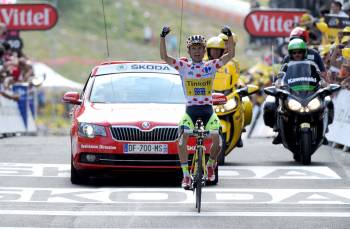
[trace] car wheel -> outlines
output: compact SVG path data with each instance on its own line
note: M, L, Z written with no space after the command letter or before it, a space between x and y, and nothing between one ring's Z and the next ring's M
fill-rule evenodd
M76 170L73 164L73 159L71 156L71 172L70 179L72 184L83 184L87 182L87 176L83 175L82 173Z

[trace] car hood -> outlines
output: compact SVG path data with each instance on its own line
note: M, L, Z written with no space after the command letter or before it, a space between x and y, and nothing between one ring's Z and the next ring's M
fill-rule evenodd
M90 103L92 104L85 104L85 109L82 115L78 119L79 122L98 123L112 124L129 123L137 122L142 121L148 121L158 123L172 123L176 125L179 123L182 117L185 112L185 104L97 104Z

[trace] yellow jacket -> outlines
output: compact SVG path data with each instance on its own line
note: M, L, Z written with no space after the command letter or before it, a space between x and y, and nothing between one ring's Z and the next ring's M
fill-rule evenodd
M240 70L239 63L237 59L234 58L225 65L219 69L217 70L214 81L214 90L217 91L221 91L221 92L229 90L232 91L237 85L241 83L240 79L239 78L240 74Z

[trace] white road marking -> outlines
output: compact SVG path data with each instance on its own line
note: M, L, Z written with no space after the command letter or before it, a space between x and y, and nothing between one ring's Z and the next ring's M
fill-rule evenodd
M38 202L45 203L69 203L118 204L129 204L133 203L154 204L166 203L179 204L191 204L195 202L195 197L193 192L184 190L180 188L9 188L0 188L0 202L10 203L12 202L23 203L34 203ZM350 204L350 189L241 189L219 188L212 188L208 187L203 189L202 203L215 204L289 204L296 205L300 204L315 205L329 204L336 205L346 205Z
M335 217L350 218L350 212L265 212L224 212L207 212L206 213L204 209L200 214L195 211L191 212L186 212L182 211L176 212L157 211L153 212L147 211L148 212L138 211L74 211L48 211L26 210L0 210L0 215L29 215L52 216L130 216L153 217L163 217L167 216L172 217L184 217L188 216L205 217L214 216L212 217L225 216L227 217L232 216L263 217Z
M220 179L228 180L233 179L272 179L276 180L287 179L342 179L339 175L327 166L223 166L219 168L219 173ZM43 164L9 163L0 163L0 176L32 177L70 177L70 164Z
M220 179L341 179L341 177L331 169L326 166L224 166L219 168L219 175Z

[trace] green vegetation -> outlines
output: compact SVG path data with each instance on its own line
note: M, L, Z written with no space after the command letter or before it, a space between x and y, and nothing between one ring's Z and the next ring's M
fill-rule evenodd
M181 15L180 7L166 5L159 0L104 0L110 57L107 58L104 20L101 0L50 0L53 5L57 4L59 16L59 21L53 29L46 31L20 32L24 42L24 52L35 60L43 62L48 64L61 74L76 81L84 82L93 66L105 60L160 60L159 53L159 33L163 25L168 25L173 29L172 33L179 38L180 33ZM241 60L242 66L247 65L243 55L243 51L248 39L242 25L234 22L220 21L213 17L207 17L203 14L194 14L188 11L185 6L182 25L182 33L181 56L187 55L184 45L185 39L191 34L202 34L208 37L217 35L222 25L227 24L231 26L234 32L239 35L239 39L237 57ZM153 32L153 40L147 45L143 39L143 31L145 26L150 26ZM23 0L19 2L29 2Z

